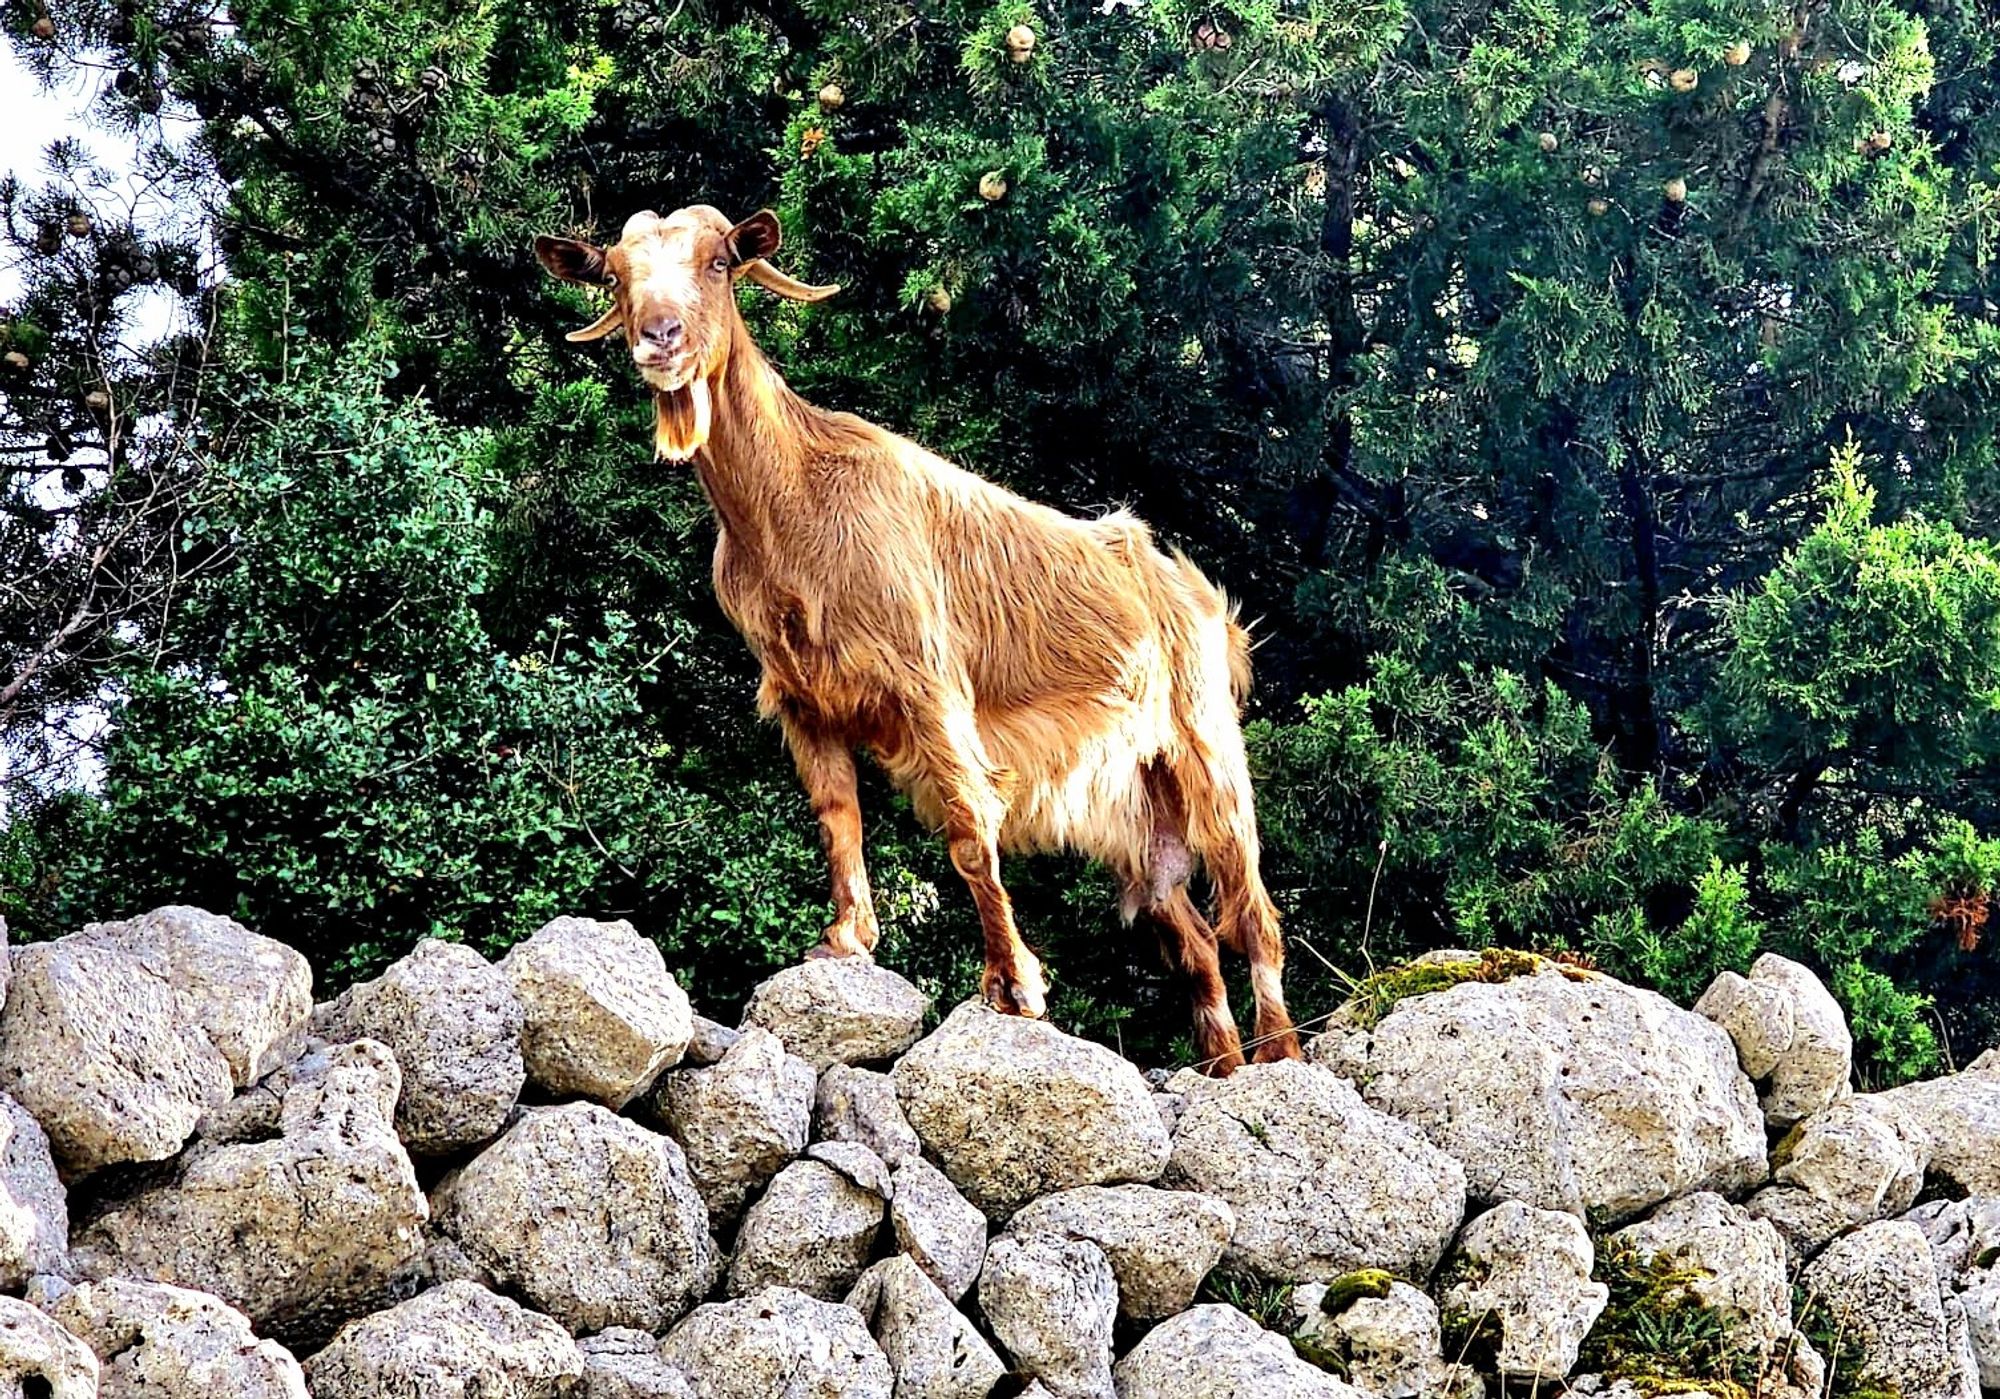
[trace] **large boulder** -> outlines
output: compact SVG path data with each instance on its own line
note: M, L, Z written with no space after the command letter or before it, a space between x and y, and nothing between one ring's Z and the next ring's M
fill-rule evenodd
M1500 982L1469 981L1399 1001L1371 1030L1351 1021L1313 1041L1312 1056L1358 1084L1370 1104L1415 1125L1465 1166L1472 1199L1485 1202L1507 1199L1619 1223L1672 1196L1704 1189L1733 1192L1755 1185L1764 1175L1766 1139L1754 1089L1738 1064L1736 1047L1721 1027L1658 996L1593 973L1542 963L1539 971Z
M1904 1221L1881 1221L1867 1225L1833 1242L1806 1269L1802 1278L1806 1293L1827 1322L1826 1328L1841 1336L1855 1356L1845 1381L1891 1389L1903 1399L1978 1399L1978 1381L1965 1339L1963 1313L1947 1307L1941 1295L1929 1243L1917 1225Z
M728 1295L738 1298L780 1283L829 1302L843 1298L867 1265L884 1216L886 1173L871 1153L876 1179L883 1189L869 1188L845 1172L817 1159L799 1159L780 1171L761 1198L747 1211L736 1240L727 1278ZM857 1153L867 1150L854 1144L840 1144Z
M1855 1100L1926 1142L1928 1168L1964 1192L1976 1195L2000 1195L2000 1049L1988 1050L1960 1073L1913 1083Z
M1212 1304L1195 1307L1157 1326L1115 1366L1117 1399L1370 1399L1366 1394L1300 1358L1285 1339L1267 1331L1231 1306Z
M1045 1021L1001 1014L975 1000L961 1006L897 1062L892 1072L900 1102L912 1127L965 1196L990 1217L1003 1218L1036 1196L1084 1185L1154 1180L1169 1156L1169 1140L1144 1079L1134 1065L1104 1047L1065 1034Z
M66 1195L54 1162L48 1137L27 1110L12 1099L0 1093L0 1287L19 1288L34 1274L62 1272L68 1249L69 1220Z
M1464 1217L1467 1178L1462 1167L1412 1127L1368 1106L1349 1084L1320 1065L1284 1061L1246 1066L1223 1080L1177 1075L1176 1086L1186 1094L1165 1183L1217 1196L1233 1209L1237 1226L1222 1260L1225 1269L1278 1281L1327 1281L1362 1267L1381 1268L1411 1279L1427 1278Z
M508 978L471 947L427 938L375 980L357 984L315 1014L315 1031L330 1040L375 1039L391 1048L403 1073L403 1088L396 1115L397 1128L408 1149L419 1155L446 1155L492 1139L504 1126L526 1080L520 1041L525 1017Z
M667 970L660 949L623 920L607 922L578 918L557 918L511 949L499 963L524 1011L522 1049L528 1077L551 1094L584 1096L619 1109L650 1086L662 1070L680 1060L692 1034L692 1015L687 996Z
M996 1239L989 1248L979 1282L979 1306L993 1334L1013 1360L1017 1371L1040 1381L1058 1399L1115 1399L1112 1371L1112 1346L1118 1299L1115 1279L1105 1254L1093 1243L1044 1235L1006 1236Z
M444 1285L343 1327L333 1341L306 1363L307 1377L313 1399L556 1399L577 1393L584 1370L582 1357L570 1335L558 1324L468 1281Z
M663 1076L653 1100L654 1113L685 1151L689 1169L717 1227L734 1222L748 1200L808 1145L817 1080L810 1066L786 1052L778 1039L765 1030L746 1031L713 1066L673 1071Z
M890 1217L898 1249L909 1255L955 1304L976 1281L984 1261L988 1237L988 1221L982 1212L963 1197L943 1173L918 1154L898 1165L892 1175Z
M1843 1011L1817 977L1803 965L1768 952L1757 959L1747 977L1726 970L1715 979L1693 1009L1721 1026L1732 1036L1745 1074L1762 1084L1761 1106L1769 1123L1784 1128L1832 1105L1851 1093L1852 1039Z
M1773 1183L1748 1200L1750 1213L1773 1222L1799 1257L1811 1256L1843 1230L1908 1210L1922 1188L1929 1151L1929 1140L1892 1115L1872 1111L1863 1097L1838 1103L1796 1125L1776 1149Z
M1310 1283L1295 1289L1290 1304L1296 1320L1291 1335L1302 1353L1335 1362L1351 1382L1373 1399L1440 1399L1476 1382L1469 1372L1447 1364L1443 1358L1441 1318L1437 1305L1426 1293L1376 1270L1353 1275L1334 1284Z
M1151 1321L1174 1315L1190 1306L1203 1280L1219 1261L1235 1229L1235 1213L1222 1199L1197 1192L1133 1184L1117 1186L1086 1186L1040 1198L1023 1207L1011 1218L1006 1231L1019 1236L1040 1233L1094 1242L1106 1253L1118 1285L1120 1315L1128 1320Z
M700 1399L891 1399L893 1384L889 1363L853 1307L817 1300L789 1288L772 1287L746 1298L699 1307L671 1331L661 1343L661 1358L686 1374Z
M612 1328L577 1342L584 1363L584 1376L578 1399L697 1399L685 1376L659 1356L659 1339L648 1333L628 1328Z
M908 1256L898 1255L872 1265L857 1281L845 1302L862 1314L891 1366L895 1399L985 1399L1006 1373L1006 1368L979 1332Z
M472 1263L529 1304L579 1333L618 1326L658 1332L680 1317L711 1288L719 1266L706 1211L677 1144L591 1102L528 1110L501 1138L437 1188L433 1202L438 1229L457 1241Z
M921 1143L901 1110L892 1079L886 1074L836 1063L820 1075L814 1107L813 1132L819 1140L853 1142L866 1146L892 1168L921 1151Z
M64 941L116 950L138 965L145 976L171 989L182 1019L200 1030L228 1062L234 1087L244 1089L301 1052L312 1009L311 966L299 952L275 940L256 934L232 919L186 906L167 906L125 921L91 924Z
M246 1316L211 1295L162 1284L116 1279L77 1287L50 1307L51 1316L90 1347L100 1361L100 1394L111 1399L308 1399L304 1373L292 1354L274 1342L257 1339Z
M754 989L745 1008L742 1026L763 1028L777 1035L788 1050L821 1071L834 1064L856 1064L894 1059L918 1040L928 1003L922 992L902 977L862 957L812 959L781 971Z
M1502 1376L1534 1382L1562 1381L1574 1369L1582 1343L1609 1301L1608 1286L1593 1280L1595 1251L1581 1220L1569 1212L1537 1209L1517 1201L1506 1201L1471 1221L1461 1235L1440 1307L1476 1326L1491 1317L1501 1332L1496 1366Z
M155 1181L102 1203L76 1233L71 1266L81 1278L133 1277L211 1292L248 1315L259 1330L301 1340L319 1340L345 1318L381 1304L422 1254L427 1205L392 1122L401 1078L385 1046L365 1040L318 1050L282 1070L244 1099L227 1124L244 1135L199 1140Z
M1769 1221L1757 1218L1716 1194L1704 1192L1665 1203L1643 1221L1612 1234L1606 1247L1625 1251L1636 1265L1649 1270L1667 1269L1687 1281L1679 1285L1696 1303L1722 1316L1728 1345L1734 1350L1768 1361L1792 1335L1791 1280L1784 1239Z
M17 948L7 1003L0 1015L0 1089L18 1101L46 1129L56 1161L69 1175L80 1176L114 1163L163 1160L179 1151L206 1110L229 1099L233 1083L231 1065L200 1028L184 1018L172 988L116 947L69 938Z
M0 1395L10 1399L98 1399L100 1366L89 1346L28 1302L0 1295Z

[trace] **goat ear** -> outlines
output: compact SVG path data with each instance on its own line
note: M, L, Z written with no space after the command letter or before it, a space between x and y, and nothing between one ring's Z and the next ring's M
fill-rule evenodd
M726 237L734 265L741 266L768 257L777 251L781 243L781 230L775 214L766 208L744 220L729 231Z
M534 246L538 260L550 274L560 280L589 285L607 285L609 281L604 251L596 246L576 240L545 235L537 235Z

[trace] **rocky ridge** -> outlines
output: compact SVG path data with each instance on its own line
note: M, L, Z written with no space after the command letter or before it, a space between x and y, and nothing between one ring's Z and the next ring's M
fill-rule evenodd
M1854 1093L1848 1028L1811 972L1776 956L1719 979L1692 1011L1592 972L1515 954L1437 954L1368 981L1297 1062L1247 1066L1225 1081L1154 1073L1055 1028L963 1004L923 1034L930 1010L920 990L873 963L815 964L782 972L752 997L738 1031L699 1017L653 945L626 924L561 918L495 964L459 944L424 942L381 976L315 1008L303 959L228 918L173 907L13 951L0 1039L0 1396L714 1399L1151 1399L1468 1399L1517 1392L1750 1399L1978 1399L2000 1380L2000 1053L1949 1076L1880 1093Z

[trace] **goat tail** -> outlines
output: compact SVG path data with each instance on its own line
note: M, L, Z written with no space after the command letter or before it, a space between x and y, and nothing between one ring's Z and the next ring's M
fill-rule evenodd
M1230 683L1233 698L1239 710L1247 700L1252 687L1251 653L1253 642L1247 629L1238 619L1232 607L1226 622L1228 636Z

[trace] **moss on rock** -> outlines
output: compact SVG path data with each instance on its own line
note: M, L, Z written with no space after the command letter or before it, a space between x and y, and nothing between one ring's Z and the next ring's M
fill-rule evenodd
M1360 982L1349 1000L1343 1019L1354 1028L1374 1029L1402 1000L1443 991L1468 982L1496 984L1554 969L1570 979L1585 980L1597 974L1587 969L1525 951L1489 947L1478 953L1420 959L1374 973Z
M1721 1399L1752 1399L1762 1366L1758 1356L1731 1347L1726 1315L1699 1300L1691 1286L1709 1275L1665 1254L1646 1261L1630 1244L1607 1239L1598 1244L1595 1274L1610 1293L1606 1307L1584 1343L1578 1366L1630 1384L1647 1396L1706 1393Z

